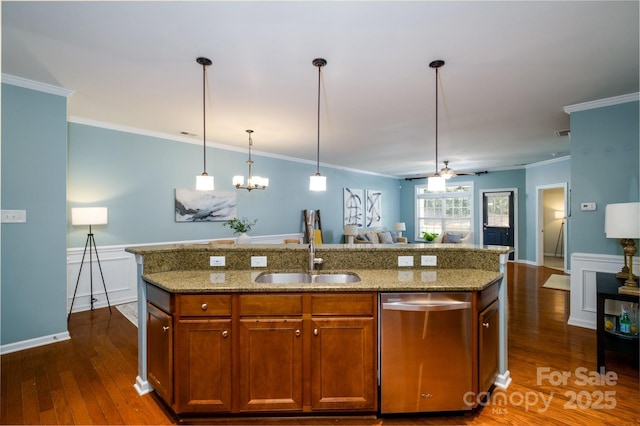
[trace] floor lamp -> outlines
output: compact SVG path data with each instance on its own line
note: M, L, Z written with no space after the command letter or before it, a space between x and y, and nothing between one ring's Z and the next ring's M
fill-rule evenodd
M94 252L100 272L107 302L111 314L111 308L101 266L95 241L92 231L92 225L107 225L107 221L108 211L106 207L89 207L87 208L72 208L71 214L73 226L89 226L89 230L86 241L79 272L74 292L68 317L69 321L76 295L85 258L88 249L89 253L90 287L90 298L91 310L94 310L94 303L97 299L93 296L93 252Z
M562 219L561 225L558 236L556 247L554 254L556 257L557 255L558 249L559 245L560 245L560 253L562 258L563 252L563 245L559 244L562 240L563 236L564 220L564 210L557 210L559 211L555 211L555 219Z

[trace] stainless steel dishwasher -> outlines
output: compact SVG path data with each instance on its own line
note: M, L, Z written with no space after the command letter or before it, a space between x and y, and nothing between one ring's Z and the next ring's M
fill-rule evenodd
M471 293L381 293L380 298L380 379L381 413L400 413L468 410L472 408L465 403L465 393L472 391L472 326Z

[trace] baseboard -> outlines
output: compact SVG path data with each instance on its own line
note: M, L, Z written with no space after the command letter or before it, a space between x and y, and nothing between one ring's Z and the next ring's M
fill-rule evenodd
M55 334L22 341L4 345L0 346L0 353L2 355L23 350L37 347L70 339L68 331L63 332Z
M498 388L503 389L507 389L510 385L512 381L509 369L502 374L499 374L496 378L494 385Z
M136 382L134 385L135 390L136 390L139 395L143 395L149 393L153 391L153 389L147 380L142 380L140 376L136 376Z

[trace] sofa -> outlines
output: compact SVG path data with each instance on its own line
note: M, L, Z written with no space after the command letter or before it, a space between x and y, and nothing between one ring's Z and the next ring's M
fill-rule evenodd
M469 244L473 244L473 236L472 232L468 231L455 231L445 231L436 237L433 241L435 243L450 243Z
M354 244L384 244L407 243L408 239L405 237L399 237L395 231L379 230L364 230L359 232L354 238Z

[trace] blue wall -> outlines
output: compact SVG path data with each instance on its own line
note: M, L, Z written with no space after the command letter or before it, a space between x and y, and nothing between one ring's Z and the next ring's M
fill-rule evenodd
M612 254L622 254L618 239L606 239L604 231L604 218L605 205L613 203L634 202L639 200L639 145L639 102L630 102L622 104L571 113L571 155L572 161L571 176L572 188L569 242L572 252ZM597 211L580 211L580 202L597 202Z
M28 222L16 224L3 223L1 231L2 238L1 279L2 286L1 309L1 345L66 332L67 328L66 317L67 272L66 263L66 212L67 98L3 84L2 89L2 128L1 201L2 209L17 210L26 210Z
M109 224L95 231L98 245L138 244L231 237L233 232L221 222L175 223L175 188L194 188L196 175L202 173L202 146L80 124L69 123L69 158L68 191L69 207L84 206L105 206L109 208ZM253 173L270 178L270 187L264 191L237 190L232 185L232 176L238 174L247 175L247 153L223 150L209 147L207 151L207 172L215 177L216 191L237 192L237 215L259 220L250 235L263 235L302 232L302 209L320 209L322 222L324 242L341 244L343 232L343 187L380 190L383 194L383 226L390 229L399 218L398 179L325 167L321 167L321 173L327 177L327 192L312 192L308 190L309 176L315 173L315 165L254 154ZM83 246L86 236L86 228L73 227L68 224L68 247Z

